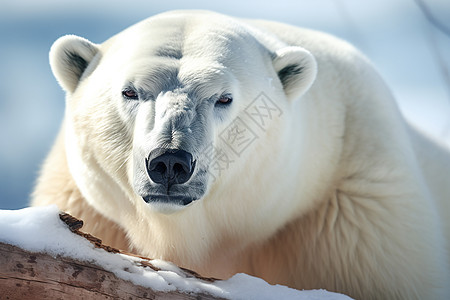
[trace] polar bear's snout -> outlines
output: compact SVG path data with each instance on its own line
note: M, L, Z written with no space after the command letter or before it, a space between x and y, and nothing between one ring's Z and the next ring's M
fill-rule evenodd
M192 154L183 150L175 149L163 149L159 148L152 151L151 152L146 162L147 173L152 181L158 184L162 184L165 188L168 191L173 184L182 184L188 181L191 177L195 168L195 162L193 159Z
M136 119L133 141L133 173L130 179L132 179L134 192L138 195L156 211L165 213L180 209L205 196L209 181L208 166L205 162L203 149L205 144L210 144L212 139L208 127L211 110L213 103L209 101L202 102L183 94L178 94L167 92L158 96L158 100L154 102L147 102L140 105Z
M198 199L200 195L193 195L189 182L195 170L196 162L193 158L193 154L181 149L156 148L152 150L145 160L145 168L150 186L145 195L142 195L143 200L148 203L159 203L174 204L184 206ZM195 181L194 177L191 181Z

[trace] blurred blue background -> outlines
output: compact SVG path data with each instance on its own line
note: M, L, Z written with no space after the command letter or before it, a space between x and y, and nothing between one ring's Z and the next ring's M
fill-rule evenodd
M48 62L48 50L57 37L67 34L79 35L99 44L125 28L149 16L172 9L208 9L239 17L270 19L305 27L326 31L349 41L364 52L374 63L392 90L405 117L424 131L450 145L450 37L431 24L417 4L417 1L425 3L436 20L448 29L450 25L450 0L328 0L226 1L156 1L56 0L1 0L0 5L0 133L1 137L0 158L0 209L13 209L27 206L32 188L39 169L56 135L63 116L64 104L64 94L52 76Z

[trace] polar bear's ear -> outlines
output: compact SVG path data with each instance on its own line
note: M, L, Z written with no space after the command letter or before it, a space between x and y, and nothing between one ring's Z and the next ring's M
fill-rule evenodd
M52 45L49 56L52 72L59 83L64 90L71 93L75 90L83 73L98 51L98 47L86 39L72 35L68 35L60 38Z
M300 97L310 88L316 77L317 71L317 64L315 59L310 52L300 47L290 46L277 50L275 53L275 57L273 61L274 68L278 75L288 99L292 100Z

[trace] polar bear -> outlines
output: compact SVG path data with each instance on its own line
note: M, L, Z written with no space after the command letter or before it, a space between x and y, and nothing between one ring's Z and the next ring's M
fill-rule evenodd
M299 289L325 289L346 294L358 299L448 299L450 282L448 253L450 236L450 156L448 150L425 137L403 121L389 90L367 59L349 44L326 34L269 21L238 19L207 11L173 11L154 16L127 29L99 45L77 36L64 36L56 41L50 51L51 69L67 95L65 118L54 146L44 164L33 195L32 205L57 204L60 208L84 220L86 230L113 246L154 258L169 260L207 276L227 278L239 271L260 277L273 284L282 284Z

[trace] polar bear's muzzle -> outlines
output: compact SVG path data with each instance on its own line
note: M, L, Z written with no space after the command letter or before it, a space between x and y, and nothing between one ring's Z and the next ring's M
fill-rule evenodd
M182 184L188 181L192 175L195 167L195 162L192 158L192 154L183 150L173 149L155 149L150 154L146 162L147 172L152 181L158 184L162 184L165 188L169 189L174 184Z
M155 202L172 203L180 205L186 205L195 200L191 196L171 193L174 185L181 185L188 182L194 172L196 162L193 158L192 154L186 151L178 149L168 149L158 148L150 152L150 153L145 162L148 176L158 187L158 193L143 197L144 201L149 202Z

